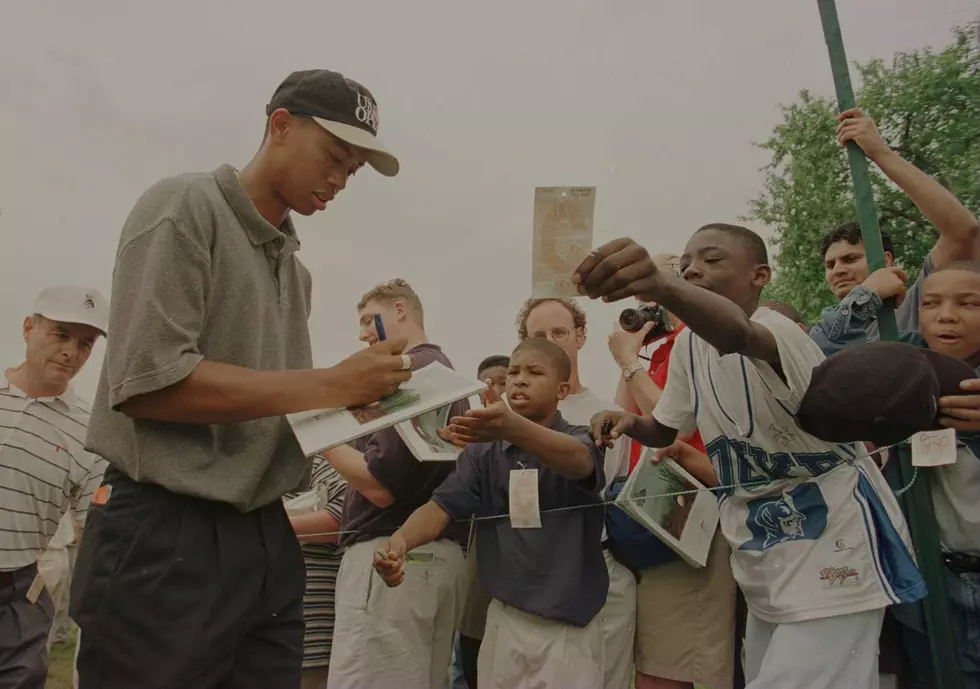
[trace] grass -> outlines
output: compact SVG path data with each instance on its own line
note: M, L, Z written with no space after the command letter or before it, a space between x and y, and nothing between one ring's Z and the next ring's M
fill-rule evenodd
M50 652L49 661L49 671L45 689L72 689L72 666L75 648L74 636L71 641L53 645ZM697 684L697 689L707 689ZM634 683L631 682L631 689Z
M48 677L44 689L72 689L73 662L75 647L74 635L71 642L52 644L49 656L49 668Z

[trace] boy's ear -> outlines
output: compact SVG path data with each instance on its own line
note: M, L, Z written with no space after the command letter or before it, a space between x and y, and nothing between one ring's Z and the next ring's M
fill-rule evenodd
M570 391L570 383L568 382L559 383L558 394L557 396L559 401L566 399Z
M772 277L771 267L766 264L760 264L755 267L753 279L753 285L761 289L769 283Z

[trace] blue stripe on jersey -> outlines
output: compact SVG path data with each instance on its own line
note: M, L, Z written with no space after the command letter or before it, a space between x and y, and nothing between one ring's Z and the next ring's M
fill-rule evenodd
M752 408L752 404L749 384L747 376L744 356L740 356L740 360L743 380L744 384L749 420L749 429L746 437L751 438L754 431L754 416Z
M738 425L734 420L727 412L722 405L718 396L711 371L710 361L707 365L709 384L717 404L718 408L729 422L737 429L740 427Z
M855 491L855 498L861 506L868 529L874 528L874 533L869 532L876 566L883 578L889 596L894 598L895 602L906 603L914 602L925 597L927 593L926 586L910 552L895 528L881 500L880 496L863 469L859 468L859 479ZM871 524L867 523L870 516Z
M699 407L699 395L696 381L695 370L695 365L693 353L693 335L689 337L690 376L694 392L694 406L695 420L697 418Z
M771 398L781 407L786 414L795 419L795 415L774 395L771 388L763 377L759 375L759 379L762 383L767 389L770 394Z
M885 576L879 552L878 535L871 522L870 509L868 505L861 499L860 486L860 479L863 478L859 476L859 483L854 487L853 495L861 513L864 522L866 534L871 552L873 562L877 576L887 596L892 603L896 603L900 602L889 581Z

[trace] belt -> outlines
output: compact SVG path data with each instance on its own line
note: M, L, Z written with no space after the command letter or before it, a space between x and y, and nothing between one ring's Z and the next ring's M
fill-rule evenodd
M955 552L943 552L943 560L948 569L956 573L980 573L980 556L965 553Z
M35 569L35 565L32 564L16 570L4 571L0 571L0 588L12 587L23 571Z

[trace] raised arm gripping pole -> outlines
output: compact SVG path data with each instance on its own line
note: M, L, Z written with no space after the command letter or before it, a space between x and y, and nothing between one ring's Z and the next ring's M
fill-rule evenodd
M909 445L903 445L896 449L903 485L910 486L905 495L910 530L920 570L925 580L929 593L924 602L925 620L936 684L941 689L963 689L963 678L956 661L953 635L937 526L928 481L928 472L922 472L918 480L913 482L913 470ZM872 271L886 266L866 155L853 140L847 143L847 153L862 235L869 266ZM838 17L834 0L817 0L826 44L828 49L840 112L856 107ZM893 302L889 301L878 314L879 332L882 340L897 340L898 334Z

